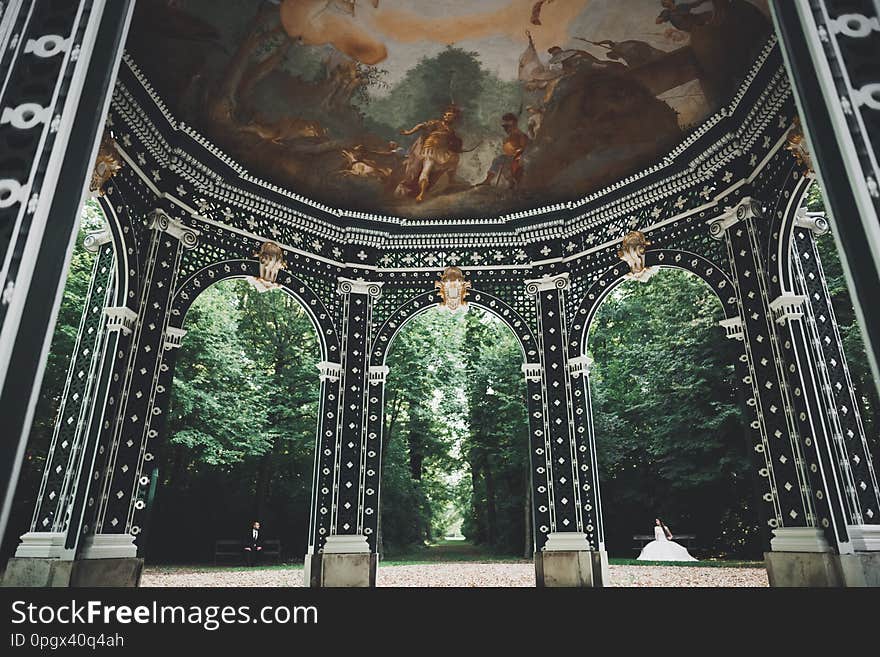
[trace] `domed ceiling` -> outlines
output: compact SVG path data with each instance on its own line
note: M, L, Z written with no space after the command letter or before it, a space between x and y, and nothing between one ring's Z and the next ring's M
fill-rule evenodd
M139 0L127 48L176 117L195 128L257 176L333 207L399 217L458 218L491 217L556 202L575 200L654 163L689 130L730 98L771 29L765 0L478 0Z

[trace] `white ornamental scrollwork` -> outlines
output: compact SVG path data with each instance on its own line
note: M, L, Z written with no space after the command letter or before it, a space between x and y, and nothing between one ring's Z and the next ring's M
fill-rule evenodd
M52 34L42 36L37 39L29 39L26 44L24 50L24 54L32 54L41 58L48 58L67 51L70 45L70 39L58 35Z
M27 188L21 185L17 180L11 179L0 179L0 209L8 208L17 203L22 202L27 199Z
M15 128L22 130L27 130L44 123L48 122L51 115L51 110L43 107L36 103L24 103L14 108L10 107L3 108L2 116L0 114L0 125L8 123Z

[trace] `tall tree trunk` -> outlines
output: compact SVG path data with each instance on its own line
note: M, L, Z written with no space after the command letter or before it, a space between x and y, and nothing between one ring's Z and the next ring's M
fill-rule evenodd
M471 450L471 471L472 487L471 514L474 526L475 534L472 538L473 542L478 544L485 542L485 527L482 521L480 510L478 506L478 502L480 498L479 491L479 480L481 476L481 469L478 462L473 455L474 450Z
M263 517L266 507L266 503L271 475L271 471L272 449L260 457L255 489L254 506L254 516L253 520L257 520L264 522Z
M495 494L496 494L494 476L491 465L487 462L484 472L484 476L486 487L487 511L487 539L490 546L495 547L497 539L497 514Z

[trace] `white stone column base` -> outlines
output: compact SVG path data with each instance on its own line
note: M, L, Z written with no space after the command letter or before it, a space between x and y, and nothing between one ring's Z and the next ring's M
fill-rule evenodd
M134 536L130 534L99 534L88 536L84 539L81 555L81 559L132 558L137 556L137 548L134 542Z
M72 560L74 556L73 551L65 549L66 534L62 532L28 532L20 537L21 543L16 547L15 558L53 558L67 560Z
M323 550L323 554L349 554L370 553L370 549L366 537L361 534L356 534L352 535L331 535L327 537Z
M552 552L559 551L588 551L591 549L586 537L586 534L581 532L551 532L548 536L548 538L543 550Z
M847 529L853 549L860 552L880 551L880 525L866 525L848 525Z
M811 527L774 528L771 543L771 551L776 552L815 552L819 553L832 552L832 548L829 546L822 530Z

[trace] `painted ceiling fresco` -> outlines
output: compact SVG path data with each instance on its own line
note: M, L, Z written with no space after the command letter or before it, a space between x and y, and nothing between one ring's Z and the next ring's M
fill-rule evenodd
M583 196L652 164L709 114L728 101L772 29L765 0L363 0L139 0L127 48L178 119L195 127L255 175L331 206L401 217L490 217Z

